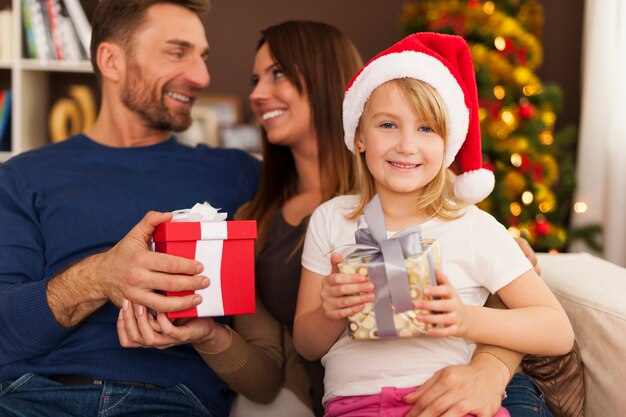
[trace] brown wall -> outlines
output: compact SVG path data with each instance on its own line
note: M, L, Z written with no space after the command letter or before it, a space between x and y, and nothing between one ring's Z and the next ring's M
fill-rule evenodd
M543 82L551 82L560 86L564 95L563 108L557 120L557 127L572 124L578 126L580 117L581 63L581 54L584 0L544 0L545 19L543 40L544 48L544 62L542 66L537 72Z
M250 89L249 81L256 45L261 29L288 19L306 19L323 21L336 26L352 38L366 60L399 39L400 33L398 22L404 0L213 0L211 13L206 20L207 34L211 48L210 68L212 81L209 92L227 94L235 94L241 97L248 115L247 96ZM578 124L579 104L580 54L583 0L549 0L545 2L544 53L544 63L538 74L544 82L554 82L561 86L565 95L564 109L558 120L558 125L569 123Z

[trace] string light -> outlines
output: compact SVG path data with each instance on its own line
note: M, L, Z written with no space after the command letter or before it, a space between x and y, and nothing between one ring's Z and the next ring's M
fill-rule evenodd
M539 135L539 141L544 145L552 145L554 141L554 138L552 134L549 130L543 130Z
M556 115L553 111L547 111L542 114L542 119L544 123L548 126L553 126L556 120Z
M521 199L522 199L523 204L527 205L527 206L531 204L534 198L533 194L529 191L525 191L522 195Z
M575 213L580 214L585 213L588 209L588 207L586 203L581 201L577 201L574 205L573 208L575 212Z
M551 204L547 202L543 202L539 204L539 210L543 213L548 213L548 212L552 211L553 207L554 207L553 204Z
M483 12L488 15L492 15L495 10L495 5L492 1L488 1L483 4Z
M527 85L522 88L522 92L527 96L530 96L534 94L534 88L529 85Z
M514 237L520 237L521 235L520 230L517 228L512 226L508 228L508 232Z
M507 138L510 132L508 131L510 130L500 128L496 130L495 134L498 139L502 140Z
M522 210L521 206L516 202L514 202L510 204L510 210L513 216L517 216L516 217L520 215Z
M505 123L509 125L514 123L515 121L515 117L512 111L508 109L501 111L501 118Z
M481 107L478 112L479 118L479 119L481 122L485 120L487 118L488 114L487 110Z
M517 83L521 85L526 85L530 84L534 77L534 74L529 69L525 67L519 66L520 67L516 67L513 71L513 76Z
M511 159L511 164L516 167L520 167L522 163L522 159L521 155L517 153L513 153L511 156L510 161Z
M523 227L521 228L520 229L520 236L528 237L532 235L531 234L527 227Z
M495 38L494 43L495 48L499 50L499 51L503 51L506 47L506 42L504 38L500 36L499 36Z
M493 92L494 96L499 100L502 100L505 96L506 93L504 87L500 85L498 85L494 87Z

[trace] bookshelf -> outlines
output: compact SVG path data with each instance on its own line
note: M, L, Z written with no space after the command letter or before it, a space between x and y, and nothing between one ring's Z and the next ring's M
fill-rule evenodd
M54 100L62 96L67 86L75 82L95 86L90 61L84 60L32 59L28 57L22 14L22 6L25 0L0 0L0 10L11 8L12 36L11 43L12 57L0 59L0 90L12 89L10 151L0 152L0 164L13 156L49 143L48 124L48 114ZM97 0L85 0L80 2L89 17L95 6Z

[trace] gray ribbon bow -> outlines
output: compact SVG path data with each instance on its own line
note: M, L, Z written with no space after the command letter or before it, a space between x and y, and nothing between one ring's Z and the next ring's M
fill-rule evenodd
M413 226L402 230L391 238L387 239L386 228L381 204L377 194L364 209L364 218L369 228L360 228L356 230L355 235L357 250L351 256L375 255L367 265L369 275L375 286L375 297L374 307L376 323L380 337L388 337L397 336L393 318L394 312L399 313L413 309L412 301L405 261L405 257L422 251L421 243L420 226Z

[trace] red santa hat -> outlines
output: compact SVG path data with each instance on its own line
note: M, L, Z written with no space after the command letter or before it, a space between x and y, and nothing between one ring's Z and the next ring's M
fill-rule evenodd
M478 101L475 74L468 45L463 38L458 36L424 32L410 35L376 56L365 65L353 78L347 87L343 105L343 120L346 146L353 152L355 133L366 102L373 91L378 87L388 81L401 78L413 78L428 83L438 92L444 102L448 119L448 139L444 162L448 168L455 160L461 172L455 181L454 190L457 197L469 203L476 203L487 197L494 187L494 176L491 171L482 167L480 124L478 114Z

